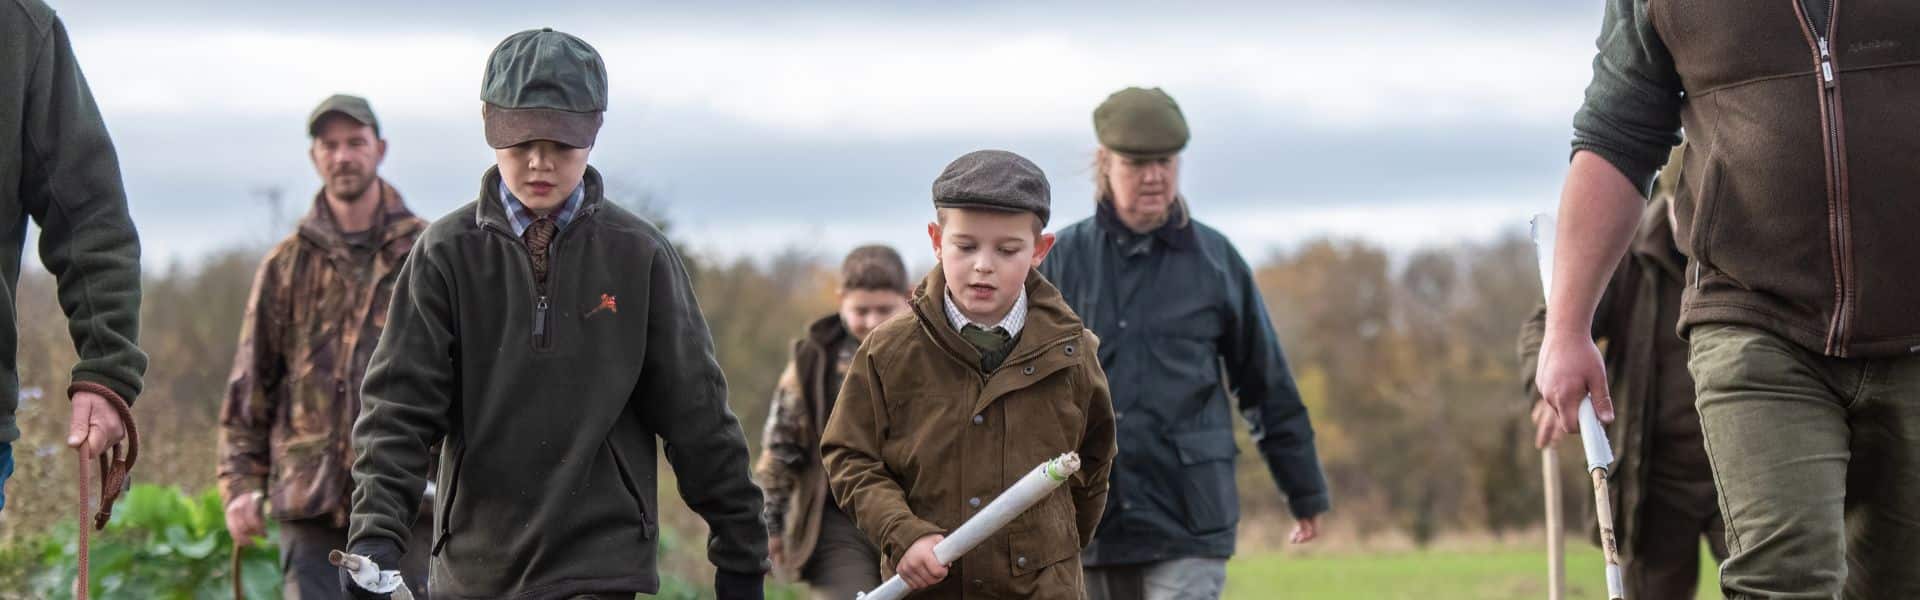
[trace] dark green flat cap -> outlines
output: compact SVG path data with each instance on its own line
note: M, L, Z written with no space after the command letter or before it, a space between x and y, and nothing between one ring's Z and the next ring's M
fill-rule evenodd
M367 101L361 97L342 94L336 94L324 100L310 113L308 124L310 137L317 137L320 123L327 115L338 114L354 120L364 125L372 127L377 138L379 134L379 124Z
M1171 97L1159 88L1130 87L1111 94L1094 112L1093 119L1097 137L1101 146L1125 155L1140 157L1157 157L1175 154L1183 150L1190 138L1188 126L1181 109Z
M1030 212L1038 216L1044 228L1050 217L1050 186L1044 174L1036 164L1014 153L1000 150L980 150L961 156L948 165L932 185L933 202L936 208L963 208L996 210L1010 212Z
M593 47L575 36L545 28L518 32L501 41L488 59L481 92L487 141L491 147L504 148L535 140L547 140L578 148L592 147L607 107L607 72L601 57Z

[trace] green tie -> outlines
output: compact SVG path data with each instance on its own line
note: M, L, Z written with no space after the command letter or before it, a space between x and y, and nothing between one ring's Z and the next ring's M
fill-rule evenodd
M997 326L987 330L971 323L962 328L960 332L963 338L976 348L982 355L981 368L984 372L991 373L1006 359L1012 348L1012 336L1003 328Z

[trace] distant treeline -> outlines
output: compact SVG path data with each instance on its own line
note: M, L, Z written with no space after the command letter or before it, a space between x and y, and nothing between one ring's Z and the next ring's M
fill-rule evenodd
M1317 428L1319 448L1336 496L1330 527L1362 537L1393 535L1423 542L1448 532L1499 533L1534 526L1541 520L1539 460L1522 433L1526 405L1517 385L1514 342L1517 325L1540 297L1531 247L1515 234L1490 243L1461 245L1397 255L1367 242L1323 240L1255 259L1258 280ZM134 408L144 439L136 480L200 490L213 484L217 418L248 288L264 247L246 247L211 253L194 263L148 269L140 344L153 356L144 392ZM716 260L693 252L686 257L729 384L729 401L756 447L771 390L794 339L809 320L834 310L837 258L795 251L757 259ZM51 278L30 265L19 286L19 362L23 378L22 437L15 450L19 465L0 524L0 546L71 516L74 458L62 445L67 410L61 394L74 353L53 296ZM1284 522L1284 503L1243 431L1239 481L1245 524ZM671 499L670 485L662 490L667 520L693 536L703 535L698 521Z

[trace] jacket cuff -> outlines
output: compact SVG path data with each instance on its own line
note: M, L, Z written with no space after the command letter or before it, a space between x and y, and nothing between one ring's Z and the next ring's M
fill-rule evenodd
M1610 164L1626 178L1643 197L1647 195L1653 182L1653 176L1663 164L1636 159L1627 154L1605 146L1583 140L1574 142L1571 156L1583 150L1592 152Z
M82 392L90 392L107 398L120 404L131 407L126 396L104 383L87 380L74 380L66 391L69 399Z
M397 540L382 536L375 536L356 539L350 545L349 553L361 555L373 560L383 570L400 570L400 560L402 552Z
M130 408L138 392L134 388L123 383L89 372L75 372L71 383L67 391L69 399L76 393L82 391L91 392L117 400Z
M225 504L245 495L254 493L267 494L267 478L263 476L228 476L221 478L218 482L223 508Z
M918 540L929 535L945 534L946 530L932 523L909 515L902 522L895 526L891 534L886 541L884 550L891 563L897 565L907 550Z
M1323 492L1317 494L1298 496L1289 498L1289 507L1292 514L1296 519L1301 519L1313 517L1328 511L1331 506L1330 493Z

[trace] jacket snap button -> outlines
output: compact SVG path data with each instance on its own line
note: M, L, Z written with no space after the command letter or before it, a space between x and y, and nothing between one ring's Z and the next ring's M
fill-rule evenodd
M1128 327L1128 323L1125 319L1118 321L1118 328L1124 329Z
M1035 373L1035 368L1030 365L1025 367L1023 371L1025 375L1031 375Z
M1025 567L1028 561L1026 557L1021 556L1016 559L1016 565L1020 567Z
M983 415L973 415L972 420L973 424L978 425L983 424L985 419Z
M968 500L968 504L973 507L979 507L981 503L980 497L973 497Z

